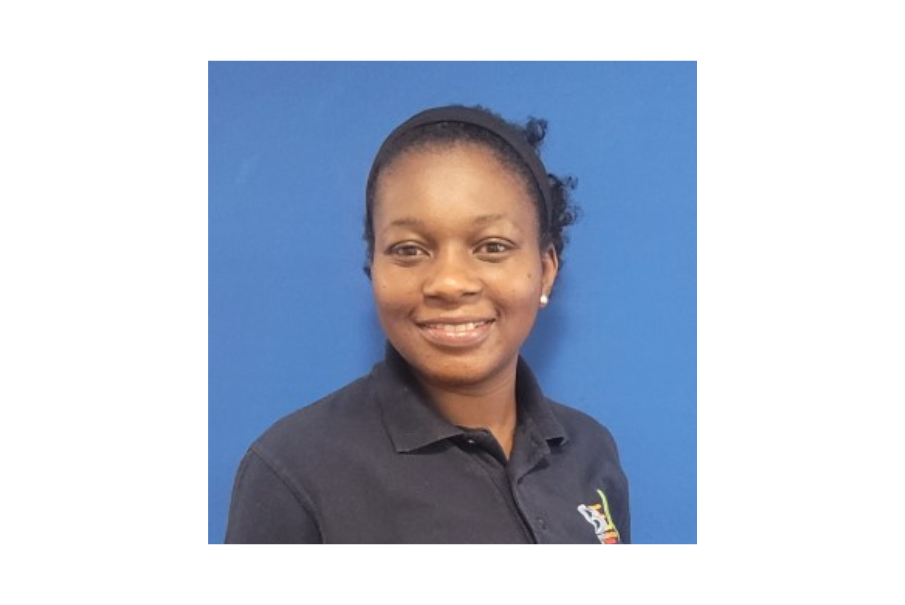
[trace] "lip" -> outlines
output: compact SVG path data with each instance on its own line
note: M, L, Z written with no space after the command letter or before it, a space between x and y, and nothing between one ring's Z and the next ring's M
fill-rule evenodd
M472 347L481 343L488 337L495 322L493 318L454 317L456 318L436 318L416 322L421 332L429 342L445 347L460 348Z

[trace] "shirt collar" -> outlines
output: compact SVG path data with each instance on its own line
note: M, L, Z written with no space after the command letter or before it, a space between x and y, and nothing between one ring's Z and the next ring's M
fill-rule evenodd
M384 362L376 365L372 373L384 422L390 438L397 452L410 452L442 440L464 434L463 430L446 420L432 407L426 394L417 382L408 365L395 349L388 342ZM519 357L517 377L518 424L538 433L541 438L552 444L564 443L567 439L565 431L551 409L527 363Z

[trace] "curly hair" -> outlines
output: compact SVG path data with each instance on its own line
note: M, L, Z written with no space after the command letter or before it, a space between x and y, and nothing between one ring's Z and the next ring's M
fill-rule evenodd
M451 121L424 125L407 132L393 141L389 147L383 150L379 163L372 168L373 178L369 181L366 193L366 211L364 225L364 238L367 244L367 255L364 270L369 279L374 250L373 210L379 174L402 155L409 152L464 143L481 145L492 152L503 165L513 170L525 184L531 195L537 214L541 247L554 246L561 268L563 264L563 250L568 241L565 229L575 222L580 211L570 195L577 185L577 180L569 175L561 177L548 172L547 177L552 196L552 206L549 219L543 196L530 170L518 153L502 138L489 130L473 124ZM510 122L484 107L474 105L472 109L480 110L497 121L501 128L508 128L523 138L538 155L547 132L548 121L530 116L524 125Z

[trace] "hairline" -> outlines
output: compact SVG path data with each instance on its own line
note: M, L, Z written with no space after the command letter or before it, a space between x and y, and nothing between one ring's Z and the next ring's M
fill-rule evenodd
M530 174L526 174L515 167L523 165L521 158L512 158L486 141L458 138L430 139L416 140L394 152L385 163L381 164L375 172L367 200L371 222L370 231L372 239L377 236L373 228L373 218L377 203L377 196L381 179L386 172L390 172L394 164L405 157L419 153L436 153L455 148L472 148L484 150L494 157L507 173L522 185L534 210L540 244L542 249L548 244L550 235L544 231L544 219L542 207L544 203L543 196L530 173L530 167L522 166ZM501 141L508 145L506 141L494 133Z

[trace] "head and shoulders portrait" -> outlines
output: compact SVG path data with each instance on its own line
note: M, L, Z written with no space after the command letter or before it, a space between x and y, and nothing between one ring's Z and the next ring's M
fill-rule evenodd
M396 101L394 81L416 81L424 66L397 64L210 64L211 427L211 541L266 543L566 543L695 542L694 490L695 64L574 64L438 64L449 73L445 87ZM588 96L580 102L551 93L578 73ZM681 469L688 481L664 494L661 475ZM464 75L471 73L473 90L465 95Z

